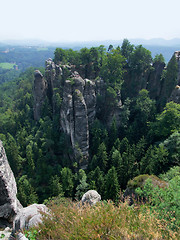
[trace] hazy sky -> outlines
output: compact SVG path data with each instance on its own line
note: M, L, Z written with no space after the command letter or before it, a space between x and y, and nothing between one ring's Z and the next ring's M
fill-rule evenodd
M118 40L126 38L143 38L147 39L154 38L163 38L167 39L176 38L180 38L180 20L179 16L180 4L180 0L0 0L0 24L0 40L5 39L22 39L26 38L37 39L41 39L49 41L76 41L99 40Z

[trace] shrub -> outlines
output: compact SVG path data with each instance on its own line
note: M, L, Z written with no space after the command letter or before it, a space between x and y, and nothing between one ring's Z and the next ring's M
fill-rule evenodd
M137 206L135 207L130 207L125 203L120 202L118 206L115 206L113 202L102 202L93 207L87 206L84 207L75 202L68 200L57 204L51 204L52 216L45 216L43 223L39 227L37 239L56 239L60 240L71 239L119 239L176 239L178 232L173 232L167 228L167 222L158 220L154 213L152 214L147 206L143 205L142 207Z

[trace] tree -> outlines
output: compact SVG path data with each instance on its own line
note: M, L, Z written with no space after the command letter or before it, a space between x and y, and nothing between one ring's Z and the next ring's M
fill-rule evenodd
M154 120L155 116L155 101L149 98L148 93L149 93L146 89L142 89L139 93L138 97L136 98L135 105L132 110L131 112L130 121L132 121L131 125L128 131L129 131L130 137L137 141L138 140L143 136L144 136L147 134L148 130L148 123L153 120Z
M78 181L79 183L76 188L76 193L75 195L78 200L80 200L82 197L85 192L86 194L86 192L88 189L88 185L86 181L87 181L87 177L85 171L81 169L80 169L78 173Z
M135 72L141 73L151 66L152 61L151 52L143 47L142 45L137 45L139 46L136 46L134 51L133 52L130 57L129 64L132 71L137 71Z
M119 91L123 82L123 75L124 71L123 68L125 61L123 56L121 55L120 50L116 49L114 49L110 52L112 53L107 53L106 57L104 59L103 65L101 69L100 76L109 84L113 87L115 86Z
M156 54L153 60L153 63L157 62L161 63L165 63L165 60L163 55L161 54Z
M180 131L180 104L174 103L175 102L170 102L166 104L166 105L163 112L158 115L157 116L155 122L152 122L150 123L149 138L151 138L151 141L162 141L166 139L174 132L176 131Z
M98 166L99 166L101 170L105 172L108 160L108 157L106 149L106 145L104 143L104 142L100 144L98 149L97 156Z
M124 170L125 170L124 168L123 161L122 157L119 151L115 149L115 150L112 154L112 166L114 166L116 170L118 179L118 182L121 188L123 186Z
M118 179L116 170L114 166L108 171L108 172L105 179L105 195L106 199L110 199L116 202L119 198L120 188L118 183Z
M16 141L12 135L8 133L7 136L5 146L7 157L8 159L13 172L16 175L14 176L18 176L21 169L22 169L22 165L24 161L24 160L20 155L18 145Z
M33 203L37 203L38 202L38 198L36 193L30 182L27 177L27 175L24 175L20 177L17 183L18 191L18 192L17 196L21 203L24 207Z
M127 40L129 39L124 39L121 47L121 53L126 59L126 60L128 64L131 55L134 49L134 45L131 45L129 41Z
M56 63L61 62L66 63L66 51L64 49L60 48L56 48L55 52L54 53L54 62Z
M161 145L164 146L165 150L166 148L169 154L168 159L169 159L168 164L169 167L176 166L176 165L180 166L180 132L175 132L169 136Z
M61 178L62 186L65 198L66 197L72 197L73 193L73 186L74 188L73 180L73 176L72 172L69 168L65 167L61 170Z
M91 171L88 175L88 182L90 182L90 189L95 189L100 194L103 199L105 195L104 190L105 186L105 182L104 178L103 171L100 170L99 166L97 166L94 171ZM94 187L96 188L93 188Z
M33 152L33 143L34 142L30 141L26 148L26 157L28 165L28 171L30 175L33 174L34 170L35 170L35 166Z
M140 165L140 170L142 174L153 174L157 175L164 172L168 170L169 166L168 161L168 152L164 147L163 145L159 145L158 147L154 146L153 148L152 144L148 149L145 155L141 160Z
M49 189L51 198L52 197L59 196L63 197L64 193L62 188L62 184L60 182L60 178L56 175L54 176L52 176L50 180L50 184Z

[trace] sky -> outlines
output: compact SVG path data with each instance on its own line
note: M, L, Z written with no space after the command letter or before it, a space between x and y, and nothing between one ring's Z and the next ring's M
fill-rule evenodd
M180 0L0 0L0 24L0 40L13 39L17 40L30 39L37 39L55 42L93 41L110 40L120 40L126 38L130 39L137 38L151 39L152 38L163 38L165 39L180 38L180 20L179 16L180 4Z

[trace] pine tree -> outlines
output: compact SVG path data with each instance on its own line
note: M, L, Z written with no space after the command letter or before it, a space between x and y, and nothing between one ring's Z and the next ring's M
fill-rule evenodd
M119 198L120 186L119 188L117 173L115 167L113 166L108 172L105 179L105 195L106 199L110 199L116 202L116 200L117 202Z
M65 167L61 170L61 179L63 190L65 197L72 197L73 193L73 186L74 188L73 180L73 176L72 172L69 168Z

